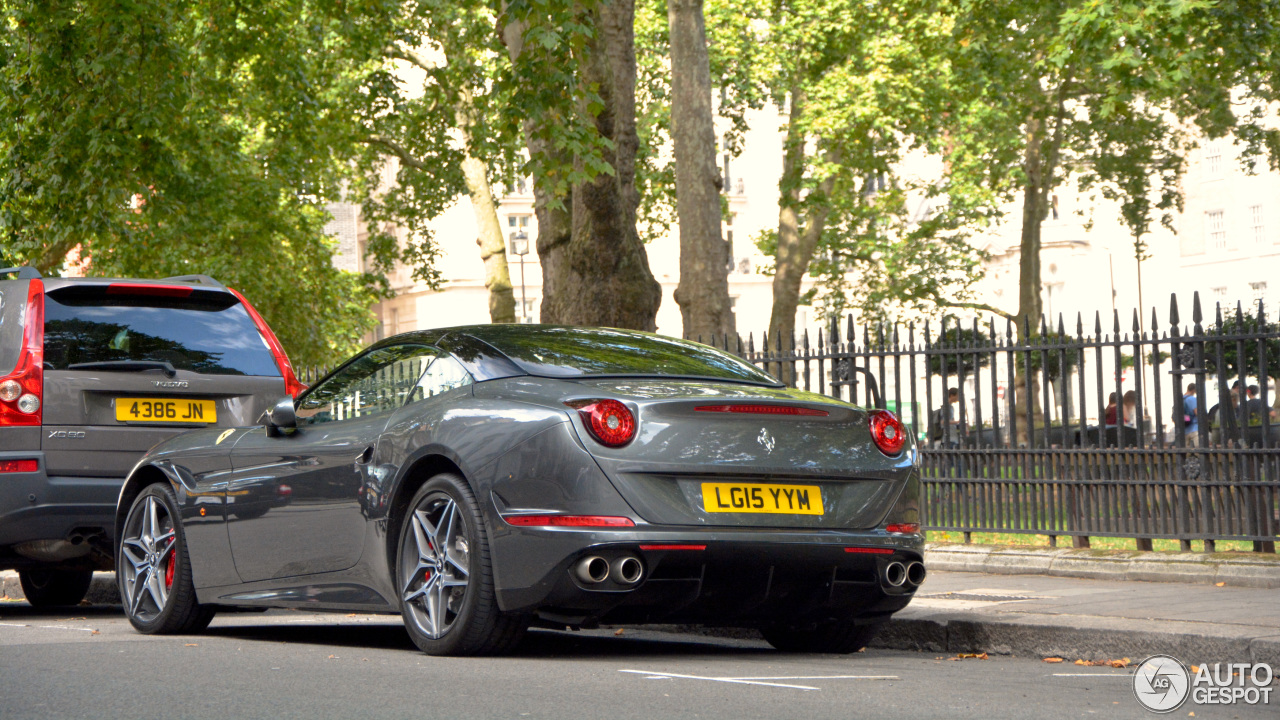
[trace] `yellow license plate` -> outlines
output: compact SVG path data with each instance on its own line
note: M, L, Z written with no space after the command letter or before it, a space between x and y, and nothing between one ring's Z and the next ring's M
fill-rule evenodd
M823 515L823 507L820 487L812 485L723 483L709 482L702 484L704 508L708 512L751 513Z
M117 398L115 402L116 419L121 422L190 423L210 424L216 422L216 406L212 400L171 399L157 398Z

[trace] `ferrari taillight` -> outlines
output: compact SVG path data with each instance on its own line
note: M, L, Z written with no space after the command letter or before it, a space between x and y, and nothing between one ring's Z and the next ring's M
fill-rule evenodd
M42 422L43 358L44 324L44 296L42 280L34 279L29 282L27 303L22 345L16 366L12 372L0 378L0 426L39 426Z
M868 426L873 440L877 447L887 456L897 456L902 450L906 441L906 429L892 412L885 410L875 410L867 414Z
M635 417L627 406L617 400L609 399L572 401L566 404L577 409L583 423L596 440L609 447L620 447L626 445L634 438L636 430Z

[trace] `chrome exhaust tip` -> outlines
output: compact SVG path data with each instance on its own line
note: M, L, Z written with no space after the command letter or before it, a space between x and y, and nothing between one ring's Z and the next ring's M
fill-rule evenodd
M584 583L595 584L603 582L609 577L610 563L601 556L590 556L582 559L575 565L575 576Z
M900 587L906 582L907 576L907 568L900 562L895 561L890 563L885 567L884 576L886 583L892 587Z
M913 561L906 566L906 576L907 580L911 585L918 586L922 584L925 580L927 575L925 566L920 561Z
M638 583L643 575L643 566L639 559L633 556L623 556L613 561L610 568L612 580L622 585L632 585Z

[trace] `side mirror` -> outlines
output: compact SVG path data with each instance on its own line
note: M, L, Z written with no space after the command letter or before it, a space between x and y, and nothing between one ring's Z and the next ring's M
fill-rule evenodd
M266 412L266 432L269 438L289 435L297 430L297 419L293 397L284 397Z

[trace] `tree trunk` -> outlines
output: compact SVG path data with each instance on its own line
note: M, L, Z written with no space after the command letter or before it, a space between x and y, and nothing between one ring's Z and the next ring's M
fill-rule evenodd
M543 297L540 313L541 322L572 325L598 325L655 331L656 312L661 301L661 288L650 271L644 247L636 230L636 215L639 199L634 179L638 141L635 119L634 0L615 0L593 6L590 20L597 32L583 49L578 61L583 81L597 88L604 107L592 118L599 133L614 145L603 157L615 170L614 175L598 174L593 180L574 185L562 202L569 212L551 207L553 199L535 177L535 208L539 224L537 246L543 274ZM523 48L523 26L510 22L501 29L512 61L517 63ZM543 119L530 119L524 126L531 155L547 150L531 131L532 124ZM582 169L582 159L574 159L575 168Z
M1016 332L1019 338L1025 340L1027 335L1035 333L1042 310L1040 253L1041 247L1041 229L1045 211L1042 187L1049 179L1044 173L1042 150L1045 126L1041 119L1032 117L1029 121L1027 129L1028 139L1024 168L1026 178L1024 190L1020 256L1019 301Z
M485 268L485 286L489 293L489 312L491 323L514 323L516 319L514 294L507 261L506 246L489 181L487 163L473 154L473 140L471 132L475 122L473 100L470 89L460 90L455 114L465 150L465 156L461 166L477 223L478 233L477 242Z
M790 92L790 112L784 148L783 167L780 182L779 221L775 257L775 273L773 283L773 302L768 336L774 343L779 336L789 339L793 335L795 318L801 283L811 257L803 257L800 230L800 198L805 156L805 140L799 127L799 122L803 116L804 90L794 86Z
M724 338L736 330L728 289L728 246L721 234L722 213L720 193L723 182L716 161L716 144L711 103L712 93L702 0L668 0L672 78L671 119L676 175L677 207L680 242L680 281L673 297L681 308L684 336L711 342L714 337Z

